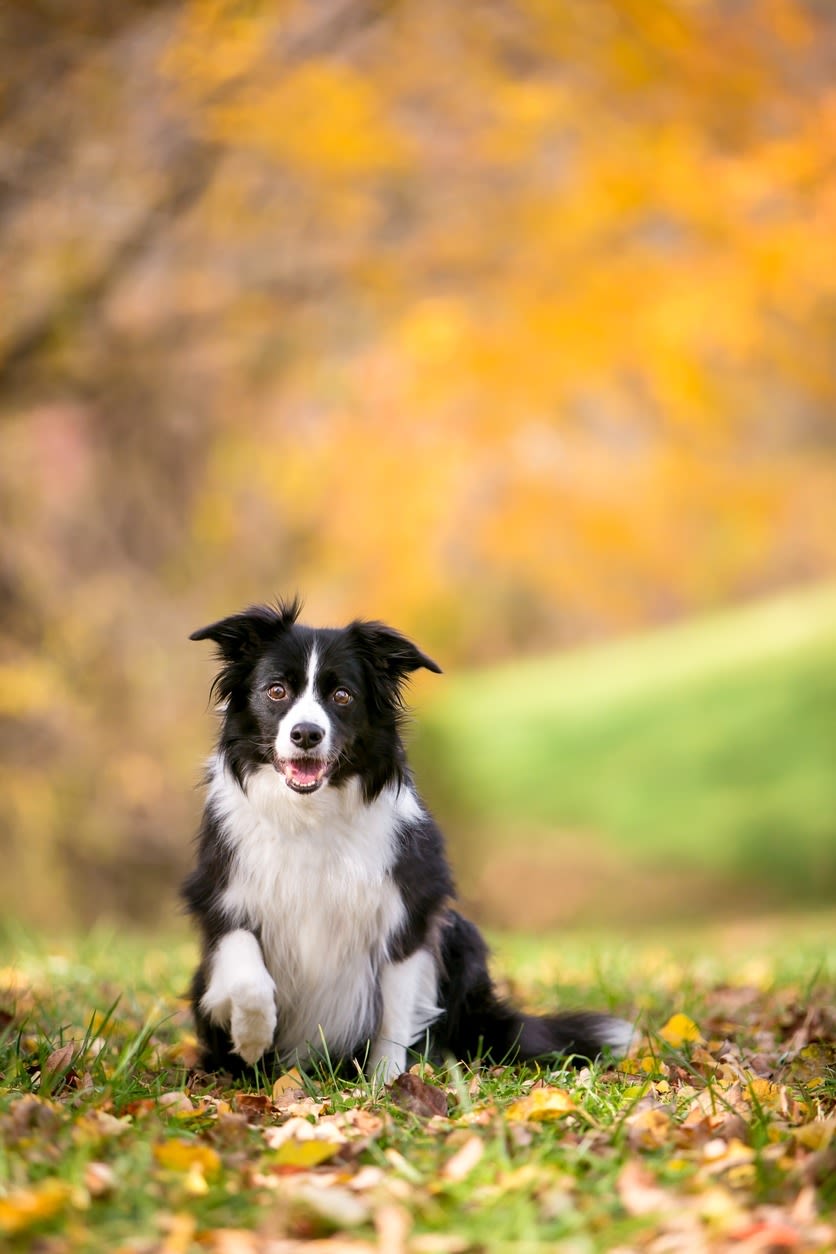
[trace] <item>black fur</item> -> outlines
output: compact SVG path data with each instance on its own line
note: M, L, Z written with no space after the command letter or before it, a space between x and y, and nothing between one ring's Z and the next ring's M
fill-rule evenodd
M311 629L297 623L300 605L297 601L272 607L257 606L196 631L191 638L215 642L221 666L212 690L225 705L218 747L219 756L245 793L253 771L275 765L275 741L283 710L263 698L264 687L280 674L295 693L300 692L311 647L316 646L323 695L342 685L354 695L347 707L328 706L337 753L324 787L341 790L354 778L360 779L364 804L372 803L388 785L413 788L402 744L403 685L410 672L422 667L438 673L440 668L401 634L379 623L357 621L342 629ZM431 1031L434 1050L460 1058L529 1059L561 1055L590 1060L606 1047L615 1023L609 1016L584 1013L540 1016L524 1015L498 997L489 974L487 948L477 928L453 909L454 885L440 829L424 809L418 817L396 827L396 855L390 871L404 909L397 930L374 941L369 959L375 973L426 948L436 955L440 1014ZM246 1065L233 1050L229 1031L210 1022L199 1003L207 988L211 960L217 944L229 930L245 928L261 942L262 919L244 907L231 918L223 897L234 868L234 850L211 806L207 807L198 837L197 864L183 886L183 897L201 930L202 956L190 993L206 1068L242 1072ZM379 973L369 1021L358 1014L354 1038L339 1052L363 1061L381 1018ZM268 1049L261 1062L266 1068L281 1066L281 1055ZM315 839L328 840L328 831L320 831ZM273 1038L281 1042L281 1021Z

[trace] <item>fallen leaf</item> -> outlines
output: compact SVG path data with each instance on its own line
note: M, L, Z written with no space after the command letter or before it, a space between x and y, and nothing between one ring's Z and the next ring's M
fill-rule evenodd
M257 1119L270 1112L272 1104L271 1096L264 1093L236 1093L234 1101L235 1109L251 1119Z
M410 1254L461 1254L473 1248L473 1243L468 1238L450 1233L431 1233L414 1236L410 1241Z
M507 1108L506 1116L509 1120L524 1122L541 1122L552 1121L574 1112L576 1108L574 1101L566 1090L547 1086L535 1089L525 1097L514 1102Z
M166 1169L181 1172L189 1172L196 1166L207 1176L215 1176L220 1172L222 1163L219 1154L211 1147L196 1141L180 1139L169 1139L154 1146L154 1157L158 1164Z
M186 1114L190 1115L194 1113L194 1107L188 1096L181 1091L176 1090L161 1094L157 1100L158 1106L171 1115L181 1115Z
M628 1140L633 1148L658 1148L665 1144L671 1134L672 1126L670 1115L658 1107L652 1107L637 1112L627 1119L628 1133Z
M407 1208L391 1203L379 1207L374 1216L374 1220L380 1254L405 1254L407 1237L412 1227L412 1218Z
M272 1096L274 1103L278 1096L290 1090L299 1091L304 1093L304 1083L301 1074L297 1068L291 1068L289 1071L279 1076L275 1081L272 1088Z
M444 1180L453 1183L457 1183L466 1178L481 1160L484 1154L484 1144L481 1138L477 1136L470 1136L461 1147L442 1167L441 1175Z
M116 1188L116 1176L112 1167L108 1164L96 1161L91 1161L86 1164L84 1171L84 1184L91 1197L96 1198L110 1194Z
M281 1167L288 1167L300 1170L307 1170L334 1157L340 1150L340 1144L322 1140L300 1140L296 1138L290 1138L282 1143L274 1153L270 1164Z
M89 1110L77 1119L73 1127L73 1140L78 1144L106 1141L123 1135L130 1130L132 1125L130 1117L126 1116L117 1118L108 1112L94 1108Z
M212 1254L257 1254L262 1248L262 1242L259 1236L252 1232L241 1229L217 1229L206 1233L202 1240L202 1244L208 1247Z
M773 1111L787 1112L787 1093L784 1087L766 1079L756 1077L751 1079L744 1093L745 1097L759 1107Z
M629 1215L637 1216L668 1212L677 1204L675 1198L658 1186L650 1172L640 1162L628 1161L621 1170L617 1178L616 1187L620 1201Z
M325 1188L306 1183L294 1186L290 1199L293 1215L289 1224L292 1229L302 1227L302 1235L307 1237L315 1233L337 1232L342 1229L357 1227L368 1220L371 1211L367 1201L340 1185L331 1184Z
M680 1047L684 1044L691 1042L704 1044L703 1038L695 1022L683 1013L677 1013L672 1016L659 1031L658 1035L670 1045L674 1047Z
M13 1236L59 1213L67 1205L72 1192L68 1184L56 1180L45 1180L40 1184L31 1188L15 1190L0 1199L0 1233L9 1236Z
M264 1130L264 1140L271 1149L277 1149L287 1140L306 1141L320 1141L332 1143L338 1146L345 1144L347 1140L345 1133L334 1120L323 1120L314 1124L302 1117L294 1117L278 1127L269 1127Z
M75 1043L71 1042L51 1052L44 1065L43 1070L44 1075L54 1075L66 1069L71 1064L76 1048Z
M185 1254L191 1246L196 1227L196 1221L191 1215L183 1213L161 1216L160 1225L165 1233L164 1239L157 1248L157 1254Z
M836 1115L827 1119L818 1119L792 1129L791 1133L797 1142L805 1148L818 1151L828 1147L836 1133Z
M216 1228L202 1236L200 1243L215 1254L257 1254L263 1247L262 1239L255 1233L250 1233L242 1228Z
M447 1116L448 1106L446 1094L436 1086L425 1083L417 1075L407 1072L398 1076L388 1088L394 1102L400 1107L422 1118L429 1118L433 1116Z
M62 1108L57 1103L33 1094L28 1094L13 1102L9 1108L8 1114L2 1121L3 1133L11 1139L17 1140L36 1130L43 1134L48 1134L56 1128L61 1120Z

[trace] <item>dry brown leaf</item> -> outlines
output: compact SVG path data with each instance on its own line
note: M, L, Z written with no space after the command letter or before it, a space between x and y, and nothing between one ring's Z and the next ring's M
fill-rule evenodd
M670 1115L665 1111L657 1107L651 1107L637 1112L627 1118L629 1144L634 1148L660 1148L671 1136L672 1124Z
M252 1232L240 1229L216 1229L202 1234L201 1243L214 1254L258 1254L263 1246L263 1240L259 1236Z
M469 1137L464 1143L442 1167L441 1175L444 1180L456 1184L466 1178L482 1159L485 1149L483 1140L479 1137L474 1135Z
M378 1254L406 1254L406 1241L412 1226L412 1216L405 1207L392 1203L388 1203L378 1208L373 1217L378 1240Z
M86 1164L84 1171L84 1185L91 1197L96 1198L105 1196L113 1192L117 1183L115 1173L110 1165L103 1162L91 1161Z
M44 1065L43 1070L44 1075L52 1075L64 1070L71 1064L76 1048L75 1043L70 1042L50 1053Z
M8 1115L2 1119L2 1127L5 1137L16 1140L36 1130L43 1134L48 1134L57 1127L62 1117L62 1109L60 1105L48 1099L32 1094L28 1094L13 1102L9 1108Z
M638 1161L628 1161L618 1174L616 1186L620 1201L629 1214L635 1216L670 1212L677 1204L676 1198L669 1192L659 1187L650 1172Z
M446 1094L436 1086L425 1083L417 1075L407 1072L398 1076L388 1088L393 1101L400 1107L421 1118L429 1118L433 1116L448 1116L448 1102Z
M234 1109L246 1115L250 1120L255 1121L270 1113L272 1106L272 1100L270 1096L264 1093L236 1093L234 1100Z

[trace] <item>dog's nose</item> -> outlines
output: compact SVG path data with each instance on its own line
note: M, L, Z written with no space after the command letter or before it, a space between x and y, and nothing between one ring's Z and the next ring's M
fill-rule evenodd
M290 738L293 744L303 749L310 749L320 744L324 736L324 729L317 725L309 722L296 724L290 731Z

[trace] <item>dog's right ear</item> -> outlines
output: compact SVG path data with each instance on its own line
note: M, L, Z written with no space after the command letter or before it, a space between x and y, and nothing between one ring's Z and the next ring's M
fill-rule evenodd
M261 605L253 606L242 612L217 621L191 633L189 639L193 641L212 640L217 646L219 657L227 663L242 660L255 653L266 643L291 626L296 620L301 610L301 602L295 597L291 602L279 602L274 606Z

